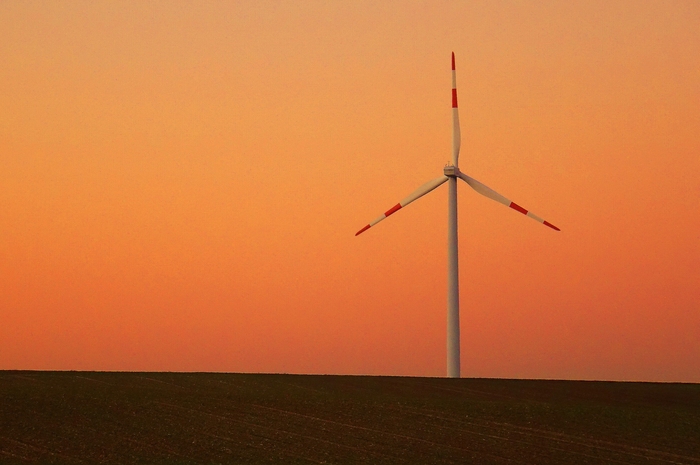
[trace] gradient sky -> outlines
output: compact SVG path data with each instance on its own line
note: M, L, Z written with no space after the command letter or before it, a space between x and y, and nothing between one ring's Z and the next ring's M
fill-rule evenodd
M675 381L700 381L700 1L586 2L1 2L0 11L0 369L159 370L380 374L443 376L445 369L447 187L443 186L357 238L353 233L426 181L440 175L451 148L450 52L456 53L462 137L461 169L561 228L560 234L473 192L462 182L459 187L462 376Z

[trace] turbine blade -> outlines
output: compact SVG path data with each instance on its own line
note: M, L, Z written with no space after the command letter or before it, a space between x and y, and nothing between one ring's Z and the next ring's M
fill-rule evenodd
M393 207L358 231L355 235L356 236L360 234L402 208L414 201L430 192L448 180L448 177L444 175L440 177L430 181L424 184L410 194Z
M515 203L511 201L487 186L465 174L460 172L458 176L477 192L487 197L511 208L557 231L561 231L559 228L532 213Z
M455 58L454 52L452 52L452 162L454 166L458 166L458 161L461 142L461 137L459 119L457 94L456 81Z

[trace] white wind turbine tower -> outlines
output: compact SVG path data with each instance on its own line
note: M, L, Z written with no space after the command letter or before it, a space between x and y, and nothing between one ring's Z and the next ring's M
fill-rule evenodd
M511 201L483 184L460 171L458 167L458 161L461 141L457 99L455 63L455 56L452 52L452 164L445 167L443 176L427 182L380 216L368 224L355 234L357 236L395 212L447 182L449 186L448 197L448 269L447 318L447 377L460 378L460 348L458 254L457 195L457 178L464 181L478 193L509 207L557 231L560 229Z

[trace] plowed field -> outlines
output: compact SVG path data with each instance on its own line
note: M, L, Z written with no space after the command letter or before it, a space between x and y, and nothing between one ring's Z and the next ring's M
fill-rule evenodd
M414 463L537 464L569 463L582 464L700 464L700 384L615 383L609 382L332 376L182 373L38 372L0 371L0 463L357 463L390 464Z

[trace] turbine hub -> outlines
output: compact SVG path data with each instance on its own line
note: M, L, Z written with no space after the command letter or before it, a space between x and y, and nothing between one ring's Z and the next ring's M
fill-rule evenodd
M459 170L456 166L452 165L448 165L444 167L444 175L450 177L457 177L459 174Z

